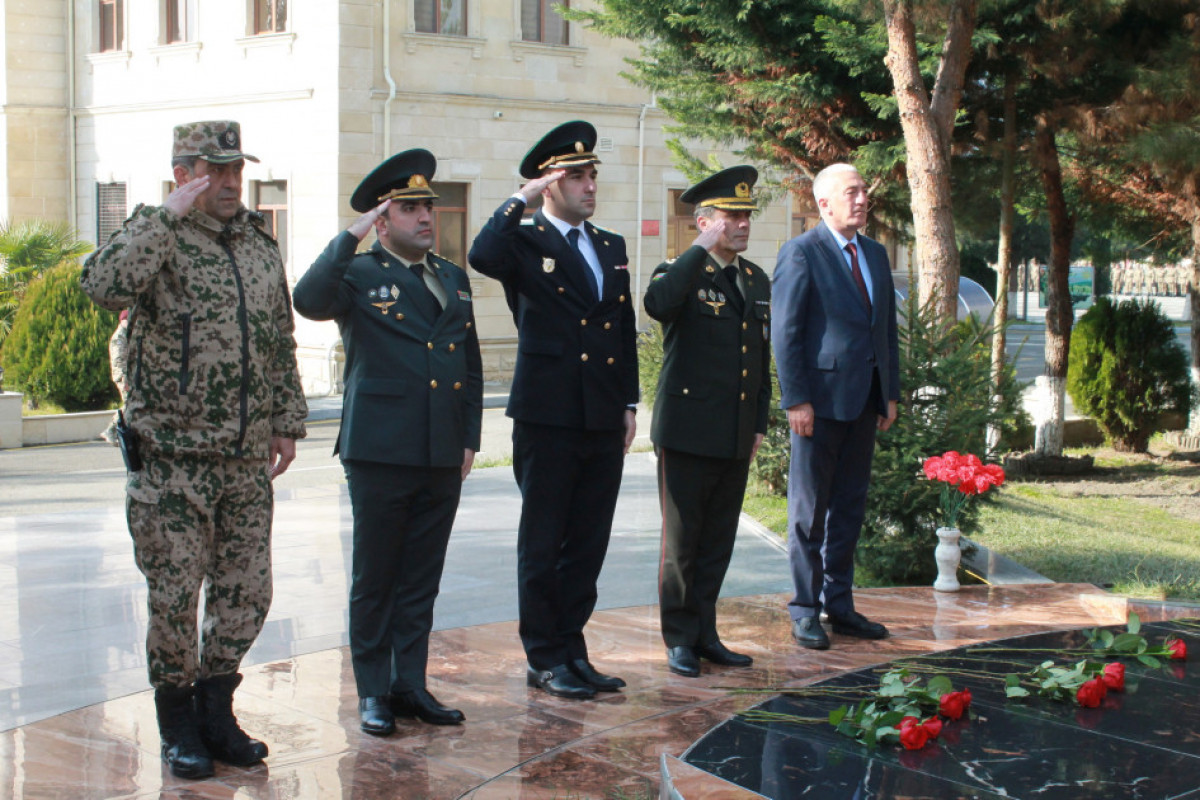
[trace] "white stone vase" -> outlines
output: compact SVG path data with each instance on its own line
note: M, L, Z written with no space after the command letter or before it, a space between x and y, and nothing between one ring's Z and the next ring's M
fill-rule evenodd
M938 572L937 578L933 584L934 591L947 592L956 592L961 588L957 578L957 570L961 560L960 532L957 528L945 527L939 527L936 532L939 541L934 554Z

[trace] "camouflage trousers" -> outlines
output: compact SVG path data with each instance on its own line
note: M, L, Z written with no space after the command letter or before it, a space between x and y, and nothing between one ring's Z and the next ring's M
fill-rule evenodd
M146 458L142 471L129 475L126 508L137 564L148 584L147 660L150 682L155 688L191 685L197 678L234 673L261 630L272 599L270 548L273 494L265 460L183 457L166 459ZM204 622L198 636L198 601L201 587L205 590Z

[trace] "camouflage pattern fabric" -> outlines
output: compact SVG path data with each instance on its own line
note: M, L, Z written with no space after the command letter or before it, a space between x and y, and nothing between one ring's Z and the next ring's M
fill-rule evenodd
M82 289L98 304L115 311L129 306L135 321L129 344L127 419L137 435L144 458L167 458L175 455L267 459L270 437L303 438L307 411L295 358L294 323L281 259L275 242L263 231L261 218L242 207L227 225L195 209L182 219L161 207L139 206L109 242L87 259L81 280Z
M136 563L147 579L149 619L147 653L149 680L155 688L189 686L198 678L237 673L241 661L261 631L272 597L270 548L273 496L266 461L178 456L168 460L146 460L142 470L128 477L127 520L133 540ZM197 636L197 608L200 586L205 585L205 613L202 638Z

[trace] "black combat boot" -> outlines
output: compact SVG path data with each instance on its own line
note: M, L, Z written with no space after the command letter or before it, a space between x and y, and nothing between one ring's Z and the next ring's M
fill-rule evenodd
M163 687L155 690L155 702L161 741L161 755L175 777L194 779L210 777L214 774L213 761L200 736L199 726L195 711L192 687Z
M214 758L232 765L245 767L260 763L268 754L268 748L266 744L247 735L238 725L232 709L232 695L243 679L240 673L198 679L196 683L196 707L200 722L200 734L202 741Z

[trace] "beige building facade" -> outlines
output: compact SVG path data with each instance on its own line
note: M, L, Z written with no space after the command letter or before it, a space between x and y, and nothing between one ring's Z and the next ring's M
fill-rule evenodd
M410 147L426 147L438 157L437 251L465 266L465 249L492 211L521 185L516 166L527 149L548 129L569 119L586 118L599 130L599 203L594 222L625 236L639 298L655 266L691 243L691 211L675 201L689 181L672 165L661 128L668 121L649 95L619 76L638 48L560 19L551 0L3 0L0 39L4 44L0 143L6 167L0 192L0 218L65 218L90 240L101 243L139 203L159 204L169 190L171 130L176 123L228 117L242 122L244 148L262 160L245 166L245 202L267 215L284 250L293 284L331 238L354 218L348 198L362 177L387 156ZM498 283L471 274L487 378L502 381L515 362L515 329ZM779 194L756 215L749 257L771 273L778 246L816 219L810 204ZM298 320L301 369L310 395L338 392L340 350L336 325ZM692 154L737 164L734 153L697 143Z

